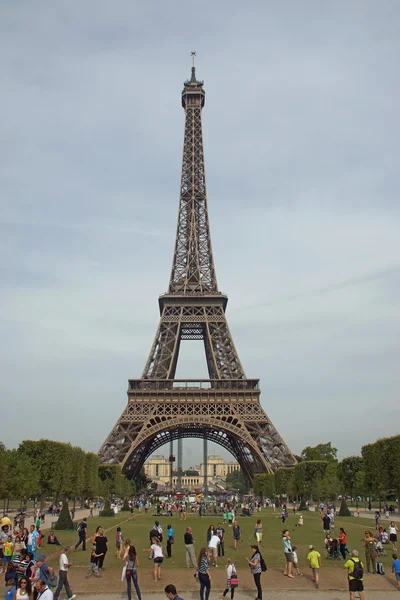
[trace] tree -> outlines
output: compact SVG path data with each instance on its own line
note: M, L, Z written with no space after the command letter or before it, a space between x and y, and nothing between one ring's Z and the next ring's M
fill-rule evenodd
M389 438L385 438L385 463L387 476L388 486L389 487L395 488L398 502L400 503L400 434Z
M190 469L183 471L182 475L185 476L198 476L200 475L199 471L191 469Z
M236 489L242 494L248 492L249 488L249 484L246 480L242 471L233 471L227 475L225 480L228 487L231 488Z
M256 474L254 478L253 486L253 490L255 495L267 498L274 499L276 493L275 484L275 474L264 473L262 474Z
M305 507L304 502L306 498L314 497L318 500L320 496L321 481L326 472L328 461L304 461L294 466L293 489L295 493L300 499L300 509Z
M276 493L282 500L282 496L286 496L289 497L292 493L294 471L294 467L282 467L275 472L275 485Z
M126 511L124 512L130 511L130 507L129 505L128 498L125 497L124 500L123 505L121 509L121 511Z
M352 505L353 503L353 498L358 495L361 495L362 489L360 486L364 478L364 461L362 457L358 456L351 456L343 459L338 466L338 473L340 481L342 485L342 493L350 495Z
M14 449L7 451L8 473L8 492L11 497L20 499L22 501L26 499L31 495L33 490L38 490L39 480L38 474L33 467L30 457L20 452L19 450Z
M347 517L351 516L350 510L349 509L347 505L346 499L343 497L342 496L341 504L339 512L339 516L342 517Z
M55 530L70 530L75 528L69 510L67 501L64 501L62 507L59 517L55 525Z
M385 486L386 476L384 462L383 446L380 439L379 441L362 447L362 456L364 460L365 478L366 491L375 496L379 499L379 507L381 510L381 502L383 493Z
M139 492L143 489L145 489L150 485L151 481L152 480L148 478L145 473L144 467L141 468L140 474L136 477L135 481L136 485L136 491Z
M317 446L313 447L308 446L302 450L301 457L302 461L326 461L337 460L337 449L332 446L330 442L323 444L318 444Z
M325 474L322 478L320 484L320 497L333 500L337 495L340 487L339 483L338 472L338 462L331 460L332 461L327 461L327 465Z
M111 507L110 500L107 498L104 503L104 505L103 509L100 513L100 516L105 517L112 517L114 516L114 512L112 508Z
M83 478L83 482L81 502L82 507L84 503L85 497L92 498L97 495L99 486L99 459L97 454L91 453L86 453L85 457Z

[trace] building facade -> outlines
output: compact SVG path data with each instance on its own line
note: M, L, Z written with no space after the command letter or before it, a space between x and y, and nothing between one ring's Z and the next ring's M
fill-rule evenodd
M226 461L221 457L217 455L208 456L207 471L207 483L210 490L222 490L225 486L225 479L227 475L235 471L240 471L239 463ZM170 464L167 458L161 455L154 455L144 464L144 468L146 476L158 485L160 489L169 487L170 479ZM181 480L183 489L193 491L203 488L204 482L204 464L202 463L185 470L192 471L197 471L200 475L182 475ZM176 470L174 467L172 482L175 489L178 482Z

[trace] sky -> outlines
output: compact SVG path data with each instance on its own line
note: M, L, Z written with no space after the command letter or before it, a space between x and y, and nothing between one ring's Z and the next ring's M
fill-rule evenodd
M330 440L342 457L359 453L361 445L399 432L400 345L399 114L400 4L395 0L326 3L315 0L275 2L224 0L218 2L106 0L21 2L0 4L1 149L0 178L0 393L3 415L2 442L15 448L21 440L45 438L67 441L96 452L126 405L127 379L140 377L158 324L158 295L166 291L171 267L178 207L184 119L180 98L183 81L190 76L190 51L197 51L196 72L206 91L203 126L211 233L219 287L229 296L227 319L247 377L260 377L262 406L293 452ZM202 342L183 342L176 377L208 377ZM185 467L200 462L201 442L184 442ZM221 448L210 443L210 453L228 456Z

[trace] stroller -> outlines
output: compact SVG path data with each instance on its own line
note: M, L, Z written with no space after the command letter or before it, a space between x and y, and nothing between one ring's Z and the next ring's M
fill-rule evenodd
M375 542L375 548L376 556L378 557L387 556L386 550L385 550L383 545L381 541Z
M332 539L326 549L328 553L328 557L327 558L335 559L340 558L342 558L340 551L340 547L339 542L337 539Z

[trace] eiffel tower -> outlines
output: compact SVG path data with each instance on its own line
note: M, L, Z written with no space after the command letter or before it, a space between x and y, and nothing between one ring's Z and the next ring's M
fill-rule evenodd
M227 449L237 460L246 478L251 483L256 472L274 472L278 467L295 465L296 460L260 405L259 379L247 379L232 338L225 314L228 297L219 291L212 251L207 204L202 128L202 111L205 101L203 82L196 79L194 57L190 80L186 81L182 93L182 105L185 111L185 124L179 210L176 240L168 292L159 298L160 320L153 344L141 378L129 380L127 405L99 452L100 462L119 464L128 478L135 478L148 457L164 444L190 437L213 441ZM203 340L209 376L207 380L175 379L176 370L181 340Z

